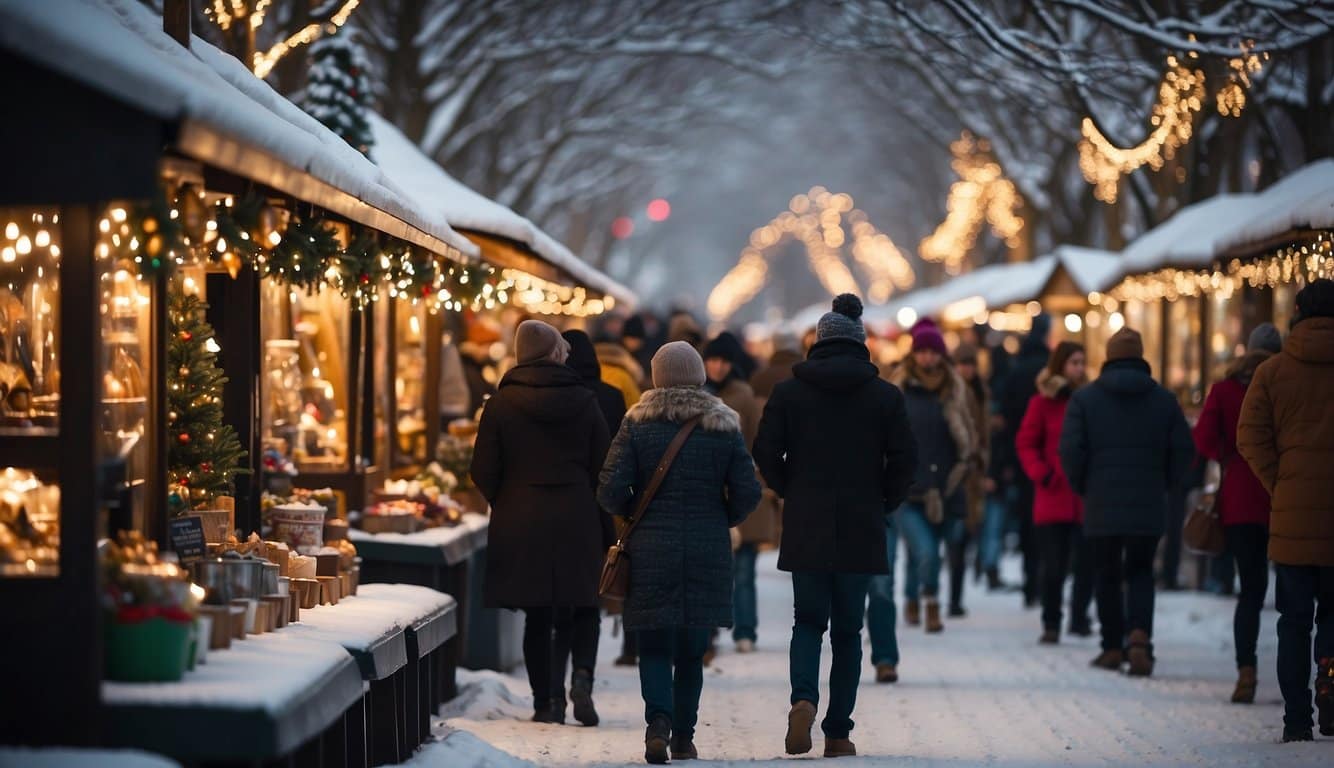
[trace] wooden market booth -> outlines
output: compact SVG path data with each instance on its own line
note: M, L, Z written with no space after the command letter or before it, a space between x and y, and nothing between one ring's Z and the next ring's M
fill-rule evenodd
M1252 329L1261 322L1273 322L1284 334L1287 330L1296 292L1311 278L1331 275L1328 236L1334 225L1334 158L1311 163L1256 194L1220 195L1188 206L1126 247L1104 293L1119 302L1124 323L1143 333L1147 356L1160 380L1189 408L1200 406L1210 384L1220 378L1230 361L1240 354Z
M137 745L193 761L250 762L280 758L307 764L355 765L401 761L429 734L429 713L440 700L432 671L458 623L454 601L444 594L385 585L341 606L319 606L291 629L245 640L240 649L212 654L210 663L178 684L104 683L97 542L124 529L165 545L167 523L166 298L172 272L208 294L223 366L231 379L224 391L224 421L236 429L255 469L261 457L261 340L266 318L262 293L274 282L284 287L276 301L298 305L295 288L338 298L299 317L279 316L279 334L322 322L346 336L346 387L340 409L345 421L342 471L368 475L363 426L372 412L355 373L370 368L355 360L372 329L360 292L448 285L448 271L478 251L443 219L388 182L374 165L220 51L189 35L188 24L165 33L162 18L135 0L70 0L58 3L11 3L0 7L0 58L11 115L0 129L9 170L0 190L4 242L0 267L6 394L0 413L0 473L29 511L0 518L19 534L0 540L2 603L27 629L7 634L2 744ZM259 528L258 471L237 492L236 522L243 532ZM344 275L331 267L335 259L357 267ZM295 279L302 265L320 279ZM376 271L374 255L395 262Z

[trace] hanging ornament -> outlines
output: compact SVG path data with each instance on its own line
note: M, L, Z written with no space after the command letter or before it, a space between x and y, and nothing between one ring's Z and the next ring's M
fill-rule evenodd
M191 332L187 330L180 332L180 338L184 341L190 341L193 337Z
M212 472L212 466L211 462L204 461L200 465L200 470L203 472L208 473Z
M208 211L202 195L197 187L193 185L185 185L181 190L178 202L178 210L181 224L185 233L190 239L192 243L200 243L205 241L207 233Z
M221 261L223 265L232 279L236 279L243 265L242 261L233 251L229 250L222 254Z
M286 231L290 215L287 210L271 205L266 205L260 211L257 218L256 229L250 234L255 241L265 247L273 247L278 245Z
M178 441L182 444L188 444L191 439L189 433L183 432L178 435Z

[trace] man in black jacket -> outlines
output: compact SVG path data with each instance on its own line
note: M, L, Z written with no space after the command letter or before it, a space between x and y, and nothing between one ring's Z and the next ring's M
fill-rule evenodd
M1103 652L1092 662L1095 667L1118 671L1127 654L1130 675L1149 676L1154 662L1151 643L1154 606L1154 555L1166 527L1168 494L1181 483L1194 460L1194 444L1177 398L1152 379L1139 332L1124 328L1109 339L1105 363L1097 380L1073 394L1062 428L1059 450L1062 466L1072 489L1084 498L1084 534L1090 541L1095 555L1096 589Z
M1017 433L1030 400L1037 392L1036 380L1039 373L1046 368L1050 355L1049 342L1051 317L1044 313L1034 317L1030 331L1022 343L1018 355L1012 362L1003 387L999 393L1004 440L1011 455ZM1034 530L1033 513L1035 491L1032 481L1019 469L1016 456L1011 466L1013 470L1012 476L1017 495L1012 514L1017 517L1020 535L1020 548L1023 558L1023 594L1026 608L1037 606L1039 599L1041 562Z
M830 626L833 657L827 713L823 723L826 757L857 754L849 738L862 660L861 631L870 576L888 572L884 513L902 503L916 470L916 449L900 391L880 378L877 367L870 362L860 300L846 293L833 300L833 311L822 316L808 360L794 367L794 378L778 385L766 405L752 454L768 486L785 500L779 568L793 573L795 620L790 653L792 691L786 747L788 754L809 753L819 694L819 667L823 635Z

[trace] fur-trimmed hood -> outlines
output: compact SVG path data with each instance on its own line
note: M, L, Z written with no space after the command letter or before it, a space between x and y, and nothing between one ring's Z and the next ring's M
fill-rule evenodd
M970 396L967 390L967 384L951 365L942 362L944 377L939 390L934 392L940 399L948 428L957 448L960 464L964 464L976 455L977 438L970 407ZM933 391L921 381L912 357L908 356L890 373L889 381L902 390L912 387Z
M1049 399L1058 399L1070 396L1084 382L1073 383L1064 376L1050 373L1045 367L1038 375L1035 382L1038 393Z
M703 416L698 428L711 432L742 432L738 414L724 404L722 400L698 387L670 387L650 390L644 393L640 401L626 413L626 421L637 424L664 421L679 424L697 416Z

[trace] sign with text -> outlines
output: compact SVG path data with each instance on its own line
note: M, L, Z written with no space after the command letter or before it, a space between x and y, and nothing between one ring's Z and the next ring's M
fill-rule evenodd
M182 562L203 557L206 551L204 532L201 518L194 516L187 516L170 520L168 533L172 550L176 552Z

